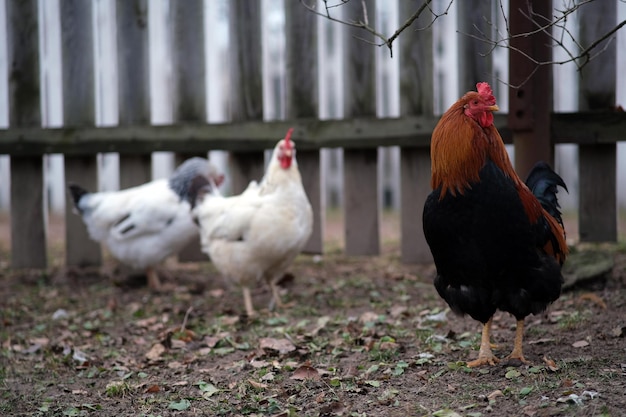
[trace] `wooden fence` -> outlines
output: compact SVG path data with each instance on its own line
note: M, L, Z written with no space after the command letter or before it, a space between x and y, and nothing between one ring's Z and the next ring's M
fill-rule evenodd
M392 119L376 118L375 49L359 39L363 34L354 29L347 30L345 47L344 120L318 120L317 18L294 0L285 1L286 73L285 121L263 122L261 19L260 1L231 0L229 11L230 27L231 123L206 124L203 16L202 0L173 1L172 57L175 67L174 123L166 126L150 126L148 44L146 21L147 0L117 0L119 127L94 127L94 82L92 26L92 1L60 0L63 55L63 100L64 128L41 128L38 40L38 0L7 0L10 128L0 132L0 154L10 154L12 267L46 268L42 154L64 153L66 182L75 181L90 189L97 189L97 152L120 153L120 185L125 188L150 179L150 152L174 151L180 159L218 149L229 151L233 192L241 191L250 179L261 177L263 170L263 152L293 126L304 184L314 208L314 232L306 248L307 252L323 253L323 218L320 185L320 148L344 148L345 253L349 255L374 255L380 252L377 147L400 146L401 204L401 255L404 262L428 262L431 258L422 233L421 218L423 203L430 190L429 140L437 119L433 114L433 29L407 30L394 45L400 63L401 117ZM579 144L580 194L579 233L582 241L614 241L617 237L616 184L616 141L626 140L626 113L615 111L615 42L583 70L583 75L602 71L602 78L583 76L580 88L582 113L556 114L551 112L552 91L550 67L531 68L521 55L511 54L511 84L535 72L525 87L510 90L510 115L496 115L496 124L505 140L516 144L516 167L524 174L535 159L551 159L554 143ZM101 248L89 239L80 218L66 209L66 265L98 265L101 261ZM609 24L615 17L615 2L596 2L594 11L581 17L581 24L599 28L596 17ZM484 72L485 61L477 59L462 68L463 90L470 90ZM535 57L546 53L547 42L540 35L519 39L517 47ZM528 32L528 22L511 12L511 31ZM412 14L421 1L400 1L400 17ZM346 15L358 13L361 2L350 2L344 6ZM484 2L467 2L461 3L464 16ZM468 38L461 49L478 51L477 42ZM598 33L581 31L587 45ZM526 2L511 0L510 10L516 11ZM550 2L539 2L547 8L540 12L550 15ZM416 23L418 27L428 27L428 17ZM365 1L374 11L374 0Z

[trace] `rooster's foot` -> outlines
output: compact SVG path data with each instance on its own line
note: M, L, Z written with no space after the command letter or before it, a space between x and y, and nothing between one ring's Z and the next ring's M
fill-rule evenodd
M471 368L476 367L488 365L495 366L499 361L499 360L495 355L491 354L491 355L480 356L476 359L472 361L467 362L466 365Z

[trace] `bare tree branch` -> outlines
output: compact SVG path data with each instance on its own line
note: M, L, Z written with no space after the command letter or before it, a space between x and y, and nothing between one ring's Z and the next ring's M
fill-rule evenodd
M490 54L497 48L506 48L519 53L539 67L546 65L561 65L572 63L580 70L599 55L604 52L615 39L614 35L626 25L626 21L620 22L586 47L580 44L576 35L570 30L573 14L592 2L606 0L569 0L560 8L554 8L555 12L551 19L533 12L531 1L528 5L528 10L518 11L533 23L534 29L525 33L511 34L508 17L505 12L503 0L499 0L499 11L503 19L505 27L505 34L496 27L495 36L481 32L475 24L476 33L459 33L486 43L490 48L484 55ZM383 42L377 42L363 39L363 41L377 46L387 46L393 58L393 42L427 10L431 13L432 18L427 27L415 29L422 30L431 27L438 18L448 14L454 0L450 0L445 10L437 14L431 7L432 0L425 0L421 5L391 36L387 37L369 24L368 11L364 0L362 0L363 20L350 21L335 17L330 11L345 4L351 0L339 0L334 4L329 4L329 0L322 0L324 5L324 11L318 11L315 5L317 0L300 0L301 4L310 11L331 21L366 31ZM549 37L555 47L564 51L567 59L544 61L539 61L523 51L511 46L511 39L531 36L538 33L544 33ZM625 3L626 0L618 0Z
M349 21L337 18L331 15L331 9L348 3L351 0L340 0L339 4L328 5L328 0L323 0L325 9L325 13L319 11L315 6L316 1L314 0L312 4L308 4L306 0L300 0L301 4L311 12L315 14L323 17L331 21L352 27L363 29L382 41L381 44L363 39L366 42L378 46L387 46L390 52L390 56L393 57L393 43L403 31L413 24L422 14L428 8L433 18L427 27L429 27L441 16L447 14L454 0L451 0L444 12L439 14L435 13L430 6L431 0L425 0L415 13L411 16L388 38L380 32L369 25L369 20L367 7L364 0L361 0L363 12L363 20Z

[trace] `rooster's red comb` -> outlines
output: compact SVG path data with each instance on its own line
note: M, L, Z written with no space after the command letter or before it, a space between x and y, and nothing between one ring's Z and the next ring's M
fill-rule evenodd
M494 104L495 106L496 101L495 97L494 97L492 89L488 83L486 82L481 82L476 84L477 89L478 93L485 102L489 104Z
M287 145L291 146L290 142L292 134L294 129L290 127L286 134L284 140Z

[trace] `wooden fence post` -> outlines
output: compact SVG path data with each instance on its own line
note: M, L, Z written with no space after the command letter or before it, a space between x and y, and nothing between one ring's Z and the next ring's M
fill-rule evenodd
M552 55L551 39L544 33L536 30L536 25L527 16L531 4L534 18L550 20L553 9L551 0L529 2L525 0L510 0L510 29L512 37L509 52L509 82L512 86L509 90L509 105L508 124L512 131L515 148L515 169L524 180L537 161L542 160L553 164L554 146L551 140L551 129L550 125L553 102L552 68L548 65L539 66L528 57L540 62L550 62ZM526 33L532 34L528 36L514 36Z
M7 0L7 21L9 76L9 122L11 127L39 127L41 123L40 99L41 100L39 63L38 0ZM16 268L43 268L47 267L45 217L43 199L44 192L43 179L43 160L42 156L28 157L18 157L12 156L10 160L11 190L11 267Z
M174 123L189 122L204 124L207 118L205 85L206 86L204 38L204 4L202 0L187 0L183 2L177 1L171 3L172 13L172 59L174 63L174 72L173 117ZM205 261L209 259L201 250L199 240L191 243L179 253L178 260L186 262ZM176 166L192 156L201 156L207 158L208 148L204 153L177 153L175 158Z
M616 143L606 144L579 145L579 240L588 242L617 241L616 160ZM598 46L596 51L603 51L587 64L582 70L579 86L579 111L604 110L613 108L616 103L616 43L615 39L602 41ZM616 1L598 1L585 6L580 12L580 43L584 47L599 39L607 30L617 24Z
M422 215L425 201L431 190L430 185L431 170L430 153L429 148L404 147L400 148L401 201L401 260L406 263L423 263L432 262L432 255L424 237L422 222ZM433 58L432 47L433 39L432 28L406 31L399 39L400 78L401 116L424 115L429 116L433 114ZM399 1L399 16L410 16L420 7L421 0ZM428 26L428 22L431 16L426 12L413 24L417 27L424 28Z
M230 86L231 98L230 113L232 121L263 120L262 49L261 14L261 1L233 0L229 4L230 38ZM264 152L254 152L231 152L229 158L229 164L231 179L232 193L239 193L245 189L251 180L260 180L264 172Z
M376 255L380 253L380 244L377 165L378 149L344 149L344 210L346 255ZM376 117L376 78L375 47L363 40L364 33L360 29L349 28L344 32L346 47L344 94L344 117ZM364 7L366 8L371 26L375 27L375 13L376 9L374 0L367 0L360 2L350 2L342 6L345 20L363 20Z
M116 0L118 71L118 89L119 125L150 125L150 94L148 14L148 7L147 0ZM138 155L130 154L120 154L120 190L145 183L151 180L151 154Z
M317 38L318 34L317 16L307 10L298 2L287 0L285 4L286 70L286 119L309 118L317 119L319 115L318 92ZM297 158L304 186L313 209L313 233L303 251L309 253L323 253L324 208L322 202L320 170L320 150L298 150Z
M60 2L63 76L63 113L65 126L93 126L95 121L95 90L92 2L79 0L65 0ZM102 257L100 246L89 238L87 230L80 217L72 212L73 202L68 193L66 205L66 266L100 266ZM64 157L66 184L71 182L79 184L90 191L97 191L97 162L96 155L78 156L69 156Z

